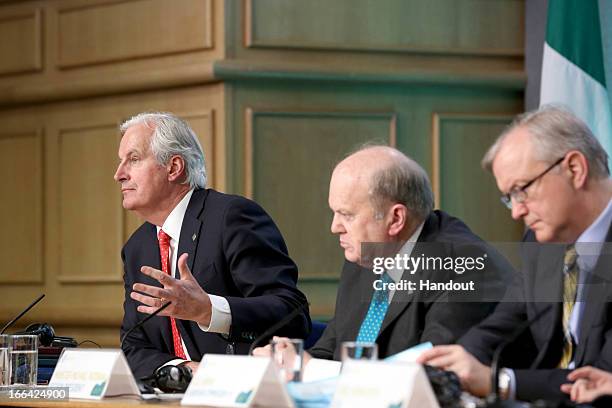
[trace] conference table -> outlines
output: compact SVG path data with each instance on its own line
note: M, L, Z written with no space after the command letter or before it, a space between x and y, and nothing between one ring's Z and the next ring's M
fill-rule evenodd
M39 408L135 408L139 406L145 407L166 408L175 408L180 406L179 400L163 400L142 400L135 398L110 398L99 400L82 400L77 399L59 400L46 400L24 399L11 399L7 397L0 397L0 407L16 407Z

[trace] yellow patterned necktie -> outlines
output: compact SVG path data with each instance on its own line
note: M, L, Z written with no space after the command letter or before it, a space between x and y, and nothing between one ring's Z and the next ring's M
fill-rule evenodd
M563 300L563 314L562 318L564 337L563 348L563 352L558 368L567 368L572 360L575 349L575 342L571 333L570 322L571 315L575 304L577 291L577 286L579 269L576 261L577 257L576 250L574 244L567 247L564 258L564 277Z

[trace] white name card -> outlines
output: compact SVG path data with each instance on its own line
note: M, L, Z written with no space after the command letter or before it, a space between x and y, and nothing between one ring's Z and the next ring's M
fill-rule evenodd
M287 393L278 371L269 358L232 355L222 355L206 354L203 359L181 401L181 405L205 405L209 406L233 408L249 407L259 405L282 408L294 408L293 402Z
M430 385L424 370L419 364L411 363L378 362L358 360L352 360L344 363L336 391L332 400L330 408L439 408L437 400Z
M106 396L113 396L121 394L132 394L141 395L123 352L119 349L76 349L64 348L49 384L50 387L70 387L70 398L93 399L99 400Z

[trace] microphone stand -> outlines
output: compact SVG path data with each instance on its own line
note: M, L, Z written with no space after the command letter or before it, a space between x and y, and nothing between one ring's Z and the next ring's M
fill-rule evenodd
M31 309L42 300L45 296L45 294L42 294L28 306L20 313L14 318L5 325L0 331L0 335L4 334L4 332L16 322Z

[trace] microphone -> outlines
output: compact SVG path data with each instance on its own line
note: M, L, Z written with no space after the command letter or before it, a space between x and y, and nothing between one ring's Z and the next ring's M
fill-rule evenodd
M254 340L249 349L248 355L252 355L254 348L264 339L270 336L283 327L297 316L304 308L309 306L308 302L302 303L290 313L283 318L275 324L270 327Z
M162 311L169 306L172 302L169 301L163 305L152 313L140 321L126 332L122 337L120 343L120 349L122 349L122 346L125 340L133 331L142 326L149 320L160 313Z
M492 393L488 398L489 402L486 407L513 407L514 401L502 401L499 397L499 375L501 354L506 347L515 340L528 328L542 317L546 313L552 309L552 305L547 305L549 306L541 310L533 317L517 327L508 339L500 344L495 350L492 358L491 367L491 385Z
M5 325L0 331L0 335L4 334L5 331L15 323L24 315L38 303L45 297L45 294L42 294L28 306L20 313L14 318Z

